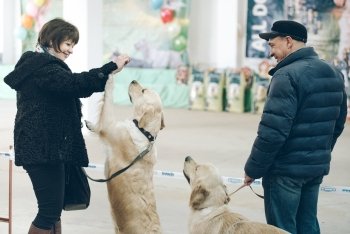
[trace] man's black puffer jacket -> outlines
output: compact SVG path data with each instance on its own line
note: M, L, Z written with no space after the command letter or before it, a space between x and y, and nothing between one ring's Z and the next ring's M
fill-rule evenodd
M112 62L108 63L100 68L94 69L87 72L77 73L72 73L68 66L61 60L47 53L25 52L16 65L14 70L3 79L9 86L17 91L17 112L15 121L14 136L15 162L17 166L48 163L56 163L60 162L71 163L82 166L87 166L89 161L85 144L81 130L81 103L79 98L88 97L95 92L103 92L109 74L118 67Z
M270 75L273 75L270 85L261 121L258 130L258 135L253 145L251 153L245 167L245 171L248 176L255 179L270 174L298 177L311 177L325 175L329 173L331 157L331 152L344 127L346 116L346 96L344 88L344 81L340 73L320 59L311 47L305 47L289 55L270 71Z

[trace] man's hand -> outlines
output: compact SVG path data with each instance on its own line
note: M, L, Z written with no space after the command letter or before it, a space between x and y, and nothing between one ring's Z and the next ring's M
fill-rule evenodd
M116 64L118 68L114 71L113 70L113 74L118 72L122 70L124 66L130 62L130 57L127 55L120 55L115 57L111 60Z
M246 186L250 186L254 181L255 179L252 178L245 174L244 183Z

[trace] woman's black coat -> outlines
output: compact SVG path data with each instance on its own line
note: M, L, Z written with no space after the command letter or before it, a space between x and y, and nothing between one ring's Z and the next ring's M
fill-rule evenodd
M116 64L112 62L106 64L100 68L94 69L87 72L77 73L72 73L68 66L61 60L47 53L25 52L16 65L14 70L3 79L9 86L17 91L17 112L15 121L14 134L15 163L17 166L60 162L71 163L82 166L87 166L89 162L86 147L81 130L81 119L82 115L80 98L90 97L94 92L103 92L109 74L117 68Z

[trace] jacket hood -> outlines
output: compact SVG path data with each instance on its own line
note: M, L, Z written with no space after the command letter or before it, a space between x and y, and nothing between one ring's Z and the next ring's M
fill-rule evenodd
M55 57L49 54L45 53L41 53L29 51L23 54L20 59L15 66L14 70L7 75L4 79L4 82L8 85L13 89L17 91L24 81L35 72L39 69L46 65L50 63L61 63L64 67L69 69L67 65L62 61Z

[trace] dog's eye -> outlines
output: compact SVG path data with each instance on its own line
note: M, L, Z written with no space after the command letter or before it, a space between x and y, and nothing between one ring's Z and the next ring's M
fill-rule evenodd
M142 93L144 93L146 89L142 89Z

